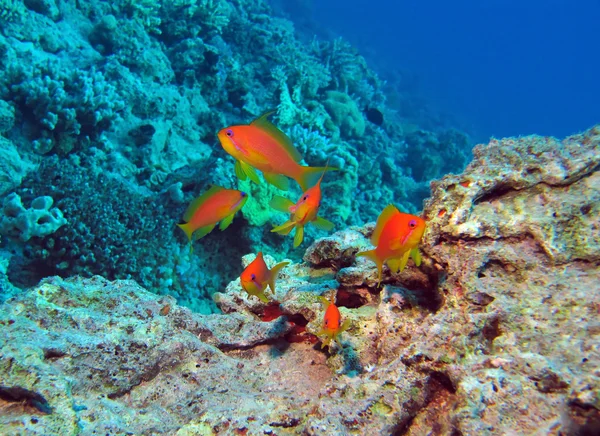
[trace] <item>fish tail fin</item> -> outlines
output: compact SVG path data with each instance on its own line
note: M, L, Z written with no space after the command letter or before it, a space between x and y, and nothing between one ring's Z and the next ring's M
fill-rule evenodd
M194 231L190 223L185 223L183 224L177 224L178 227L182 229L187 236L189 241L191 242Z
M270 273L269 286L272 292L275 293L275 284L278 274L283 268L289 264L289 262L285 261L280 263L279 263L273 267L270 271Z
M375 263L377 267L378 271L378 287L381 282L382 276L383 260L380 259L375 250L370 250L368 251L360 252L356 254L356 257L367 257L367 258Z
M340 169L333 167L310 167L300 166L300 173L296 179L302 190L304 192L313 186L317 184L322 175L326 171L335 171Z

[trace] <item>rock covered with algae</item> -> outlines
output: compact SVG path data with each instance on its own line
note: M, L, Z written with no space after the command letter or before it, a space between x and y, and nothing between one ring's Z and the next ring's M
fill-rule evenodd
M373 224L344 230L314 243L305 254L303 264L290 264L281 273L274 293L267 290L268 305L244 293L237 279L214 298L224 314L198 315L176 305L173 299L152 294L132 282L100 279L50 279L5 303L0 311L0 432L36 434L310 434L552 434L596 434L600 428L600 338L599 245L600 127L559 142L551 138L527 137L497 141L474 149L475 159L462 175L449 175L433 184L433 194L423 210L430 226L422 244L423 264L393 275L384 267L383 287L377 288L375 266L355 253L367 247ZM322 320L321 296L334 297L343 317L351 320L351 328L342 334L343 349L321 350L317 336ZM265 256L268 266L281 261ZM255 257L245 256L244 266Z

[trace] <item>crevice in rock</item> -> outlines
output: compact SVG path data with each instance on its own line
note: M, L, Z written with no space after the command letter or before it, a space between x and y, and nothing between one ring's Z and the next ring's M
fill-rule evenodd
M445 373L438 371L432 371L427 379L423 388L424 393L422 401L418 403L413 400L409 401L410 410L410 414L408 418L403 420L394 428L391 434L395 436L401 436L411 433L411 427L417 422L426 424L432 430L432 434L449 434L457 436L463 435L460 430L456 429L449 419L450 412L456 402L456 390L451 380Z
M362 296L352 292L345 288L342 287L337 290L335 304L339 307L345 307L350 309L354 308L358 308L363 306L368 303L367 299Z
M67 355L64 351L52 348L47 348L49 349L44 349L44 359L49 360L56 360L63 357Z
M481 333L485 342L485 352L489 353L493 352L493 341L503 333L500 327L500 315L495 314L486 320L486 321L482 329Z
M46 399L38 393L18 386L8 387L10 386L0 386L0 400L9 403L17 403L22 409L22 413L32 414L37 413L48 414L52 414L52 408Z
M585 404L575 400L567 403L567 414L565 417L565 435L582 436L595 436L600 434L600 410L599 410L590 404Z
M474 207L475 206L481 203L488 202L488 203L494 200L498 200L510 193L516 193L520 191L511 186L505 184L501 184L494 187L486 192L484 192L479 196L473 199L472 203Z

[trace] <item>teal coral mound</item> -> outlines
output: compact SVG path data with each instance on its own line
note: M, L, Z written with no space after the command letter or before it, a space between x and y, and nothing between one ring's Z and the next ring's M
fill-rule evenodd
M281 191L273 185L264 183L258 184L253 183L249 180L244 181L240 180L237 185L239 189L250 194L245 207L240 211L250 226L261 227L271 221L273 214L272 210L269 205L271 198Z
M327 125L330 129L335 132L333 136L342 136L347 138L356 137L362 137L365 133L365 119L356 102L348 94L338 91L327 91L324 105L331 117L333 122Z

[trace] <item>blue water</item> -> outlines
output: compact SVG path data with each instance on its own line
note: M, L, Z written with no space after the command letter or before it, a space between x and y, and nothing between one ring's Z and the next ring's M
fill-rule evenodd
M475 137L482 138L534 134L562 137L585 129L599 121L600 69L598 18L600 14L600 0L541 0L533 1L511 0L407 1L401 0L328 0L313 2L302 10L312 12L312 18L331 32L343 36L360 49L371 62L389 70L407 69L419 77L420 91L440 110L451 113L470 129Z

